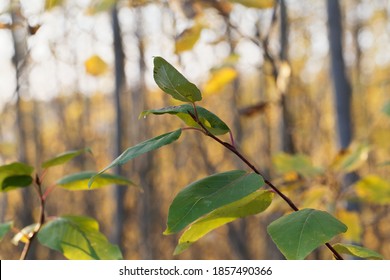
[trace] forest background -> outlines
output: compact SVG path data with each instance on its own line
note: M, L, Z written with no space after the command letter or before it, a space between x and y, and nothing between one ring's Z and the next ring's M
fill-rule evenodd
M229 125L241 150L270 178L303 207L315 207L331 212L350 228L340 239L378 251L386 260L390 258L389 212L390 196L390 94L390 51L390 2L383 0L318 1L272 0L256 1L222 0L218 1L44 0L24 1L0 0L0 164L21 161L37 167L45 160L65 151L89 147L93 154L84 154L65 165L51 169L46 180L54 182L60 177L77 171L102 169L129 146L181 126L181 122L168 116L139 118L141 111L177 104L162 93L153 80L153 56L162 56L202 89L203 97L202 106L211 109ZM178 143L141 157L117 170L142 188L117 186L83 192L70 192L57 187L47 202L47 212L52 216L68 213L92 216L98 220L102 231L114 243L119 245L126 259L278 259L282 257L266 233L267 224L290 210L276 199L266 213L239 220L210 233L179 256L172 255L179 236L163 236L169 205L177 192L191 182L213 173L244 167L237 159L209 140L189 131ZM31 189L0 193L0 224L16 217L15 226L20 228L36 221L38 202ZM10 244L10 233L0 243L0 259L18 259L22 246ZM62 255L38 245L31 251L29 258L62 259ZM329 251L318 249L309 258L331 258Z

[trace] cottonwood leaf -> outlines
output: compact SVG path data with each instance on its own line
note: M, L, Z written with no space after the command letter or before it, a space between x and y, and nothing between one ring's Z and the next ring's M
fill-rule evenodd
M374 251L360 246L348 244L344 244L338 243L333 246L334 249L340 254L346 254L361 258L375 260L383 260L384 258L382 255Z
M32 183L33 179L31 175L34 170L33 167L23 163L18 162L14 162L6 165L0 166L0 192L7 191L28 186Z
M170 95L175 99L186 102L191 102L200 101L202 98L200 90L196 86L196 85L190 82L178 71L170 64L166 60L161 57L154 57L154 65L153 76L155 81L160 88L165 92Z
M134 185L134 183L126 178L125 177L113 174L102 174L95 179L92 187L90 189L88 186L89 181L92 177L97 175L97 172L91 171L86 171L77 173L65 176L56 182L60 187L70 190L84 190L100 188L105 186L114 184L119 185Z
M172 106L159 109L148 110L141 113L140 117L144 117L150 114L160 115L163 114L170 114L175 115L185 122L190 127L200 128L200 125L192 118L190 114L195 115L195 112L193 106L189 104L185 104L178 106ZM211 133L215 135L221 135L229 132L230 130L228 126L217 116L203 107L196 106L198 116L200 121L207 129Z
M111 244L103 234L99 230L99 226L96 220L89 217L77 216L62 216L54 219L45 224L38 233L38 240L43 245L60 252L67 258L73 260L118 260L123 259L122 254L118 246Z
M302 260L315 249L321 245L329 241L338 234L346 232L347 228L344 224L335 218L327 212L313 209L303 209L282 217L276 220L269 225L267 229L272 239L283 254L288 259L293 259Z
M42 163L42 168L47 168L59 165L61 165L86 152L91 153L91 151L89 148L85 148L83 149L68 151L67 151L56 156Z
M181 129L164 134L145 141L127 149L119 156L107 166L103 169L97 174L91 177L88 183L88 186L91 187L93 183L96 179L98 177L107 170L118 165L122 165L131 160L143 154L159 148L163 146L171 143L175 141L180 137L181 133Z
M174 251L174 256L181 253L188 248L195 242L211 231L221 226L234 221L239 218L242 218L260 213L267 209L271 203L274 194L269 191L257 191L239 200L219 208L213 211L207 215L195 221L182 235L179 240L179 242Z
M215 174L192 183L180 191L173 201L169 209L167 227L164 234L172 234L178 232L202 216L218 208L238 200L256 191L265 184L263 179L260 175L253 173L248 173L242 170L235 170L226 172Z

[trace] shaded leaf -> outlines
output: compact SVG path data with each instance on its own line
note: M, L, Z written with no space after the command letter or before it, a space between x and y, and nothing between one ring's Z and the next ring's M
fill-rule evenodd
M1 185L1 189L4 191L5 191L17 188L21 188L29 186L33 182L33 178L29 175L14 175L12 176L6 177L3 181Z
M218 208L238 200L252 193L257 190L265 184L262 177L260 175L240 170L234 170L232 171L215 174L192 183L180 191L173 201L169 209L167 227L164 234L172 234L178 232L202 216Z
M361 236L363 232L363 230L360 221L360 217L358 213L354 211L353 211L342 210L337 212L337 218L342 222L348 227L348 231L347 232L343 234L344 238L353 242L359 243L361 240Z
M310 160L307 156L300 154L292 155L284 153L279 153L272 158L272 161L276 168L277 172L283 174L292 172L296 172L306 178L312 177L322 173L321 169L313 166Z
M107 63L99 56L97 55L93 55L86 60L84 64L86 72L91 75L95 76L99 76L103 74L107 71L108 67Z
M160 88L165 92L169 94L174 98L181 101L187 102L191 102L200 101L202 98L200 90L196 86L196 85L190 82L179 72L170 64L166 60L161 57L154 57L154 65L153 76L155 81Z
M274 0L228 0L229 2L236 3L240 4L247 7L254 8L262 9L271 8L274 6Z
M347 149L340 152L336 157L334 161L331 166L334 170L345 172L352 172L356 170L362 166L367 160L370 148L367 144L354 144Z
M2 223L0 225L0 242L6 234L12 229L13 223L12 221L8 221L10 222Z
M335 236L347 230L346 226L327 212L313 209L303 209L282 217L276 220L269 225L267 229L271 237L279 249L287 259L295 259L302 260L315 249L321 245L331 240Z
M159 115L164 114L170 114L178 116L181 119L189 126L192 127L200 128L199 124L195 122L191 116L188 112L195 115L194 109L192 105L188 104L184 104L179 106L172 106L159 109L149 110L145 111L141 113L140 118L151 114ZM196 105L198 116L201 122L212 134L217 135L221 135L226 133L230 130L228 126L217 116L211 112L204 108Z
M118 260L123 258L118 246L111 244L104 235L100 232L98 222L89 217L75 216L61 216L45 224L38 233L38 239L40 243L52 249L60 252L67 258L73 260Z
M20 243L18 242L26 243L29 241L29 237L32 233L36 231L38 224L36 223L30 225L25 227L13 237L12 241L11 239L12 244L17 245Z
M199 39L203 28L203 24L199 21L197 21L193 26L185 30L180 34L176 40L175 45L175 53L178 54L182 52L187 51L192 49Z
M385 180L378 176L374 175L369 175L358 181L355 185L355 189L358 196L361 200L373 203L382 205L386 205L390 204L390 182Z
M89 148L85 148L85 149L76 150L72 151L68 151L60 154L42 163L42 168L47 168L63 164L80 155L83 153L87 152L91 153L91 151Z
M164 134L140 143L134 146L129 148L125 151L107 166L94 176L92 176L88 183L88 187L91 187L93 183L102 173L111 168L120 165L122 165L134 158L138 157L138 156L151 151L159 148L163 146L171 143L175 141L180 137L181 133L181 129Z
M382 111L384 113L388 116L390 116L390 101L389 101L383 106Z
M0 166L0 191L8 191L17 188L24 187L27 185L31 184L32 180L31 174L34 170L34 167L19 162L15 162L7 165ZM27 184L27 181L31 181L31 183Z
M102 174L96 178L92 187L90 189L88 186L88 182L92 177L97 175L97 172L91 171L85 171L83 172L77 173L66 176L62 178L55 183L61 187L70 190L84 190L100 188L105 186L114 184L121 185L133 185L133 182L124 177L118 175L110 174Z
M211 231L221 226L234 221L239 218L243 218L247 216L254 215L263 212L272 203L273 193L269 191L257 191L239 200L216 209L206 216L199 219L192 224L183 234L180 238L177 246L175 249L174 254L176 255L181 253L202 237Z
M348 244L342 244L338 243L333 246L334 249L340 254L346 254L361 258L375 260L383 260L384 258L382 255L374 251L360 246Z
M211 75L209 79L204 86L203 89L204 94L211 94L216 93L220 91L228 84L235 80L237 76L238 75L236 70L232 67L223 67L212 71Z

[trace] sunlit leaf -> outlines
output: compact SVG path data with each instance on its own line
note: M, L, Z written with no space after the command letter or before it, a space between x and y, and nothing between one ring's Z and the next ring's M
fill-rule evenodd
M274 0L228 0L229 2L236 3L240 4L247 7L254 8L262 9L271 8L274 6L275 2Z
M279 153L273 157L272 161L276 168L277 172L283 174L291 172L295 172L307 178L309 178L321 174L322 170L319 168L313 166L310 160L307 156L300 154L292 155L284 153Z
M108 67L107 63L99 56L97 55L93 55L85 61L85 69L88 74L95 76L99 76L103 74L107 71Z
M181 253L202 237L211 231L225 224L232 222L237 219L263 212L272 203L273 193L269 191L257 191L239 200L219 208L213 211L209 214L197 220L186 230L180 238L177 246L175 249L174 254L176 255Z
M8 221L10 222L2 223L0 225L0 242L6 234L12 229L13 223L12 221Z
M175 53L179 53L190 50L192 49L199 39L203 28L203 24L199 21L197 21L193 26L183 31L176 40L175 45Z
M89 179L97 175L97 172L89 171L85 171L83 172L77 173L65 176L56 182L60 187L70 190L84 190L100 188L105 186L114 184L121 185L133 185L133 182L124 177L118 175L110 174L102 174L95 179L93 185L90 189L88 186Z
M334 160L331 166L334 170L345 172L352 172L356 170L362 166L367 160L370 149L369 145L363 144L352 144L349 148L340 152Z
M329 241L338 234L345 232L347 228L345 225L325 211L321 211L313 209L304 209L279 218L270 224L267 229L272 239L283 254L288 259L296 259L300 260L304 259L315 249L321 245Z
M169 94L174 98L181 101L187 102L191 102L200 101L202 98L200 91L194 84L190 82L179 72L170 64L166 60L161 57L154 57L154 69L153 71L154 75L154 79L158 86L165 92Z
M89 148L85 148L85 149L76 150L72 151L68 151L60 154L42 163L42 168L47 168L63 164L80 155L87 152L91 153L91 151Z
M175 141L180 137L181 133L181 129L164 134L140 143L134 146L129 148L125 151L107 166L97 174L94 176L92 176L88 183L88 186L91 187L94 181L103 173L107 170L118 165L122 165L131 160L143 154L157 149L163 146L171 143Z
M355 185L355 189L358 196L361 200L376 204L385 205L390 204L390 182L381 178L381 177L374 175L369 175L358 181Z
M45 10L49 10L57 6L63 5L62 4L64 0L45 0Z
M62 216L50 221L44 225L38 234L38 239L40 243L52 249L60 252L67 258L73 260L118 260L123 258L118 246L111 244L104 235L100 232L98 222L89 217L75 216Z
M314 186L303 192L302 197L301 207L304 208L317 208L324 203L326 203L326 199L328 198L330 192L328 186Z
M164 114L170 114L178 116L181 119L189 126L192 127L200 128L199 124L194 121L194 120L188 112L195 115L194 108L189 104L185 104L178 106L172 106L159 109L149 110L142 112L141 117L148 116L146 115L153 114L157 115ZM210 132L215 135L221 135L229 132L229 127L217 116L203 107L197 106L197 113L199 118L201 122L208 130Z
M349 211L345 210L341 210L337 212L337 218L342 222L348 227L348 231L347 232L343 234L344 238L352 242L357 242L357 243L361 241L361 236L363 231L360 220L360 215L356 212Z
M235 80L237 76L237 72L234 68L230 67L222 67L211 72L211 75L209 79L204 86L203 89L204 94L211 94L216 93L222 90L226 85L230 83Z
M18 242L27 243L29 240L30 235L36 231L38 224L36 223L30 225L25 227L13 237L12 241L11 239L12 244L17 245L20 243Z
M173 201L169 209L167 227L164 234L172 234L178 232L202 216L220 207L238 200L256 191L265 184L262 177L260 175L240 170L234 170L232 171L215 174L192 183L180 191Z
M383 260L384 258L382 255L374 251L360 246L348 244L342 244L338 243L333 246L334 249L340 254L346 254L361 258L375 260Z
M34 167L19 162L15 162L7 165L0 166L0 190L1 192L23 187L30 185L33 179L32 179L31 175L34 170Z

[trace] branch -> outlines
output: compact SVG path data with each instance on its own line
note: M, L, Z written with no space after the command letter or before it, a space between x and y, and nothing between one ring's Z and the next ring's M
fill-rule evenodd
M225 142L208 131L208 130L202 123L197 116L193 114L189 111L187 111L188 113L193 119L203 130L202 132L207 136L219 143L232 152L237 156L251 169L257 174L263 177L265 183L274 191L295 211L299 211L299 209L292 201L292 200L282 193L272 182L265 178L259 170L243 155L236 149L236 147L226 142ZM343 258L329 243L325 243L325 244L333 254L337 260L343 260Z

